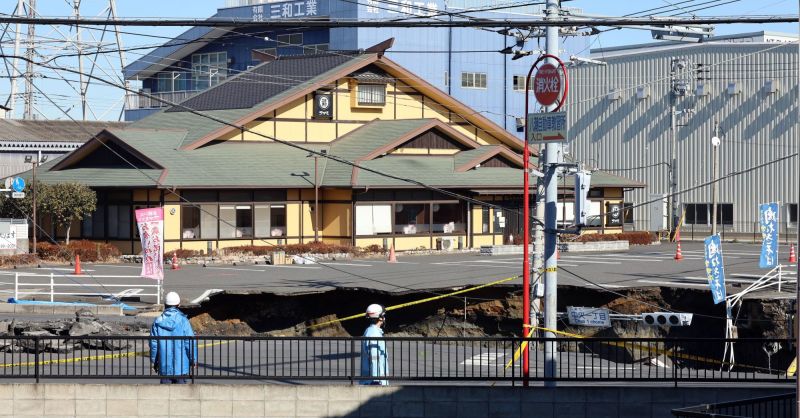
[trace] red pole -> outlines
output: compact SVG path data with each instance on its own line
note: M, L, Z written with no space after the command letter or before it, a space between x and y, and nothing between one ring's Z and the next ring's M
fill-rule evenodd
M523 326L522 335L526 338L531 331L530 310L530 254L529 250L530 238L530 218L529 203L530 199L529 192L529 159L528 128L527 117L529 110L528 96L530 85L530 78L536 64L529 70L525 83L525 118L523 164L523 247ZM529 386L529 352L530 344L522 352L522 366L523 386Z

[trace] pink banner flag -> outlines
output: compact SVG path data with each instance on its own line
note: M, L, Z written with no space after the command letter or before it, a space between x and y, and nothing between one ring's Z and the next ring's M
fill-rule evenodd
M163 280L164 275L163 234L163 225L164 221L163 208L158 208L136 209L135 215L141 240L142 250L142 271L141 276L157 280Z

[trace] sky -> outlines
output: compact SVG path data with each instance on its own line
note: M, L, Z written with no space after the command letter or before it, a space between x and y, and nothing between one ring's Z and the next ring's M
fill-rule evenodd
M217 9L224 6L226 0L117 0L118 16L125 18L205 18L214 14ZM65 73L58 74L50 70L42 70L43 78L36 81L44 93L37 92L36 109L42 119L69 119L62 110L67 110L71 118L82 119L81 105L78 92L80 88L76 81L66 83L58 77L77 80L77 75ZM680 8L690 3L703 4L709 0L695 0L691 2L678 0L573 0L562 3L566 7L582 8L585 14L619 16L659 7L673 5L680 11L691 10L700 6ZM771 1L767 0L740 0L732 3L696 12L701 16L730 16L798 13L798 2L794 0ZM119 120L124 97L120 90L112 87L90 84L88 90L89 104L86 119ZM154 46L168 40L160 37L173 37L188 29L175 27L128 27L123 29L129 32L144 33L149 36L122 34L122 42L125 48ZM652 42L649 31L630 29L603 32L590 40L592 47L608 47L635 43ZM779 32L798 33L798 24L779 24L757 25L732 24L718 26L714 32L720 35L765 30ZM121 81L119 57L115 54L108 54L107 59L99 59L95 74L101 77ZM68 16L72 11L65 0L39 0L39 14L46 16ZM81 10L84 17L99 17L107 5L107 0L82 0ZM74 29L60 28L60 32L52 28L43 27L36 33L46 41L51 38L75 37ZM6 76L0 79L0 104L4 103L10 92L10 84ZM0 0L0 13L12 13L16 0ZM125 53L127 62L132 62L149 51L138 50ZM57 64L76 66L77 60L62 57ZM11 53L13 48L5 38L3 44L6 53ZM24 69L24 63L18 61L17 68ZM90 33L82 33L84 39L90 38ZM0 67L0 75L6 75L6 70ZM17 102L20 109L15 116L21 117L21 105ZM108 34L103 42L113 41ZM672 11L662 15L671 15L679 12ZM50 48L59 45L51 42ZM668 12L667 8L657 12Z

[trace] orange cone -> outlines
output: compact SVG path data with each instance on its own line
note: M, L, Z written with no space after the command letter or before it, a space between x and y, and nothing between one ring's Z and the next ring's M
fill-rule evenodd
M794 244L791 244L789 258L789 262L792 263L796 263L797 261Z
M395 252L393 244L390 248L388 261L386 262L391 263L397 263L397 258Z
M77 275L81 275L82 273L81 268L80 259L79 255L76 254L75 258L74 273L72 274Z
M179 270L180 268L178 260L176 255L174 252L171 263L172 264L171 266L173 270Z
M683 259L681 248L681 245L680 241L677 241L677 247L676 252L674 258L677 261L679 261Z

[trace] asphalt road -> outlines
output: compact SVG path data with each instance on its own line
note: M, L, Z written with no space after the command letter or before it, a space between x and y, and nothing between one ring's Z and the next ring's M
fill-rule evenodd
M177 271L166 270L165 289L178 291L186 302L197 300L213 288L236 292L263 291L287 294L324 291L342 287L364 287L396 292L411 290L451 288L488 283L521 274L522 256L482 256L476 253L424 256L400 256L397 264L388 263L383 259L362 259L327 262L323 264L274 266L264 265L188 265ZM610 289L661 286L703 289L707 287L704 267L702 243L687 242L682 245L684 259L679 262L674 261L675 245L635 246L625 253L563 253L559 262L559 284ZM143 294L154 293L154 281L137 277L142 266L133 264L97 265L83 263L83 276L73 276L70 266L54 266L0 271L0 295L14 296L14 274L21 274L19 282L32 284L19 287L20 291L48 292L51 272L58 290L65 293L138 294L144 302L153 302L154 298ZM730 292L751 283L768 271L758 269L759 245L723 243L726 280ZM787 264L785 253L780 260L785 263L784 278L788 281L796 281L796 266ZM795 290L793 284L782 288L785 297ZM506 283L522 284L519 278ZM50 298L39 295L37 299Z

